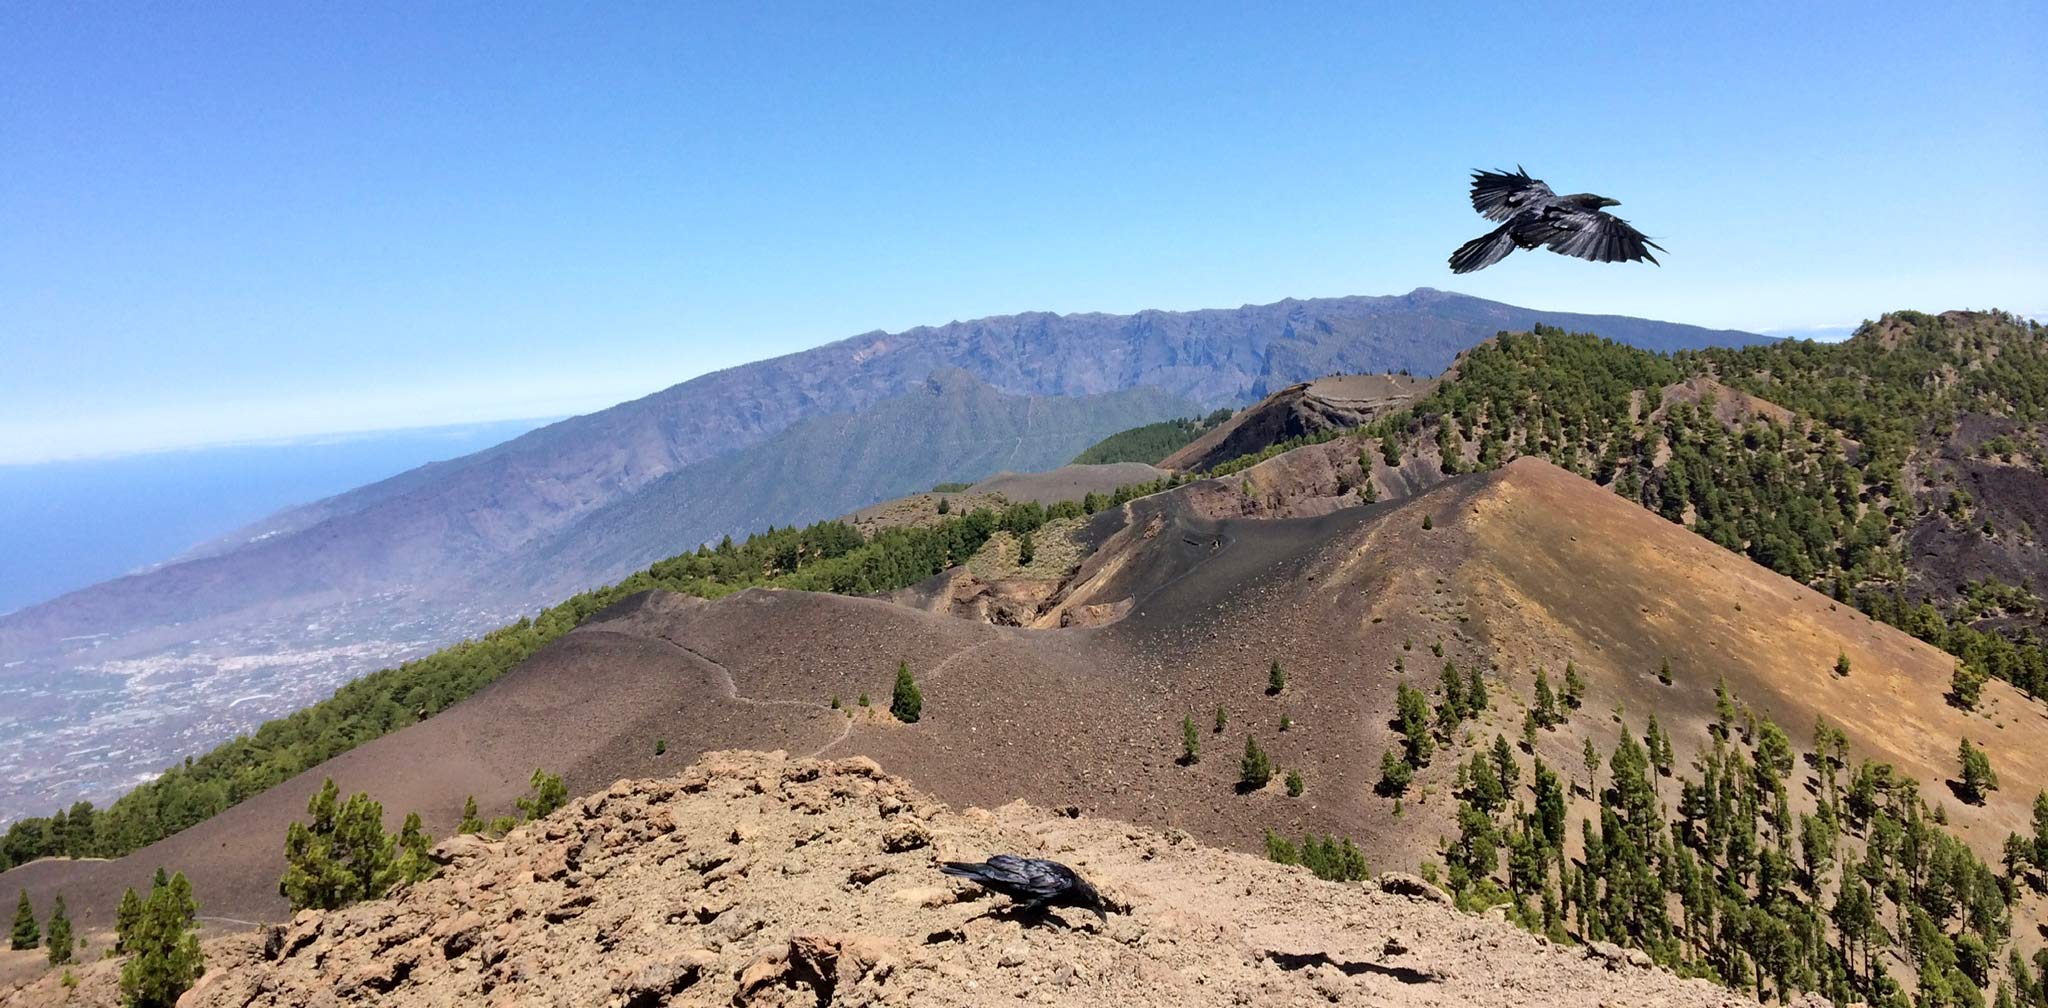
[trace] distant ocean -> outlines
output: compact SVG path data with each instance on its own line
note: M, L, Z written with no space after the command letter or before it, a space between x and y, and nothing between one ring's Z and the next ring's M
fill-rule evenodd
M462 456L497 444L552 421L539 419L304 438L286 442L219 446L94 459L0 466L0 614L160 562L282 509L327 497L435 461Z

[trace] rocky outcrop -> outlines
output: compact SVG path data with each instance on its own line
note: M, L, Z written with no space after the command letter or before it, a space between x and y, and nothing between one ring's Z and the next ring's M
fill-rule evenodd
M1358 427L1388 413L1409 407L1436 386L1436 379L1417 379L1397 374L1369 375L1337 375L1288 386L1214 428L1160 463L1164 469L1187 472L1205 471L1231 459L1261 451L1274 444L1330 430Z
M208 970L181 1008L370 1005L834 1006L1003 1004L1172 1006L1266 1004L1454 1005L1752 1005L1743 995L1653 969L1638 953L1557 946L1490 917L1460 914L1423 880L1391 874L1364 886L1321 882L1302 870L1194 845L1183 832L1165 834L1013 804L994 811L952 811L863 759L815 762L774 753L714 752L677 777L616 783L498 841L458 835L434 849L441 875L381 900L327 913L307 911L265 933L210 940ZM937 861L1008 851L1059 858L1091 877L1117 910L1104 923L1085 913L1031 927L1002 915L1000 900L938 873ZM113 1005L118 961L86 965L69 1005ZM55 975L0 1000L23 1007L64 1001Z

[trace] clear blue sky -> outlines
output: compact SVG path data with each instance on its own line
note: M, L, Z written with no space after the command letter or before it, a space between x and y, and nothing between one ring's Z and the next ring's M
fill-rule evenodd
M0 462L233 439L587 411L706 371L866 331L1008 312L1189 308L1434 286L1536 307L1625 313L1756 330L1842 324L1898 307L2048 309L2047 5L2000 0L1967 4L1631 4L1546 12L1529 3L1391 14L1356 5L442 4L10 4L0 16ZM1519 162L1563 191L1600 191L1670 250L1662 270L1522 255L1468 278L1449 275L1444 256L1484 227L1464 201L1466 171Z

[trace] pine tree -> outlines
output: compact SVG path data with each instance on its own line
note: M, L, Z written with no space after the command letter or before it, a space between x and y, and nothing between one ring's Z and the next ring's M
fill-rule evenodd
M2034 848L2033 863L2048 871L2048 792L2038 792L2032 806L2032 819L2034 831L2032 840ZM2044 983L2048 983L2048 977L2044 977Z
M1399 727L1406 739L1406 753L1409 764L1417 769L1426 766L1433 752L1433 744L1429 724L1430 712L1426 696L1420 690L1410 686L1404 681L1397 683L1397 710Z
M1305 791L1305 782L1303 776L1298 769L1289 769L1285 777L1285 785L1287 793L1290 797L1300 797Z
M946 515L950 513L951 507L949 499L943 496L939 498L936 509L937 514L942 515Z
M1383 751L1381 763L1381 776L1378 786L1379 793L1385 796L1397 796L1403 794L1412 782L1415 769L1406 760L1389 749Z
M903 723L915 723L920 720L922 705L921 691L915 682L907 666L907 661L899 662L899 668L895 683L890 714Z
M1654 712L1650 716L1645 735L1645 744L1651 763L1660 776L1668 776L1672 773L1674 759L1672 746L1668 734L1662 730Z
M461 818L457 828L457 834L476 834L482 832L485 824L480 818L477 802L474 795L470 795L466 799Z
M1428 513L1423 516L1421 527L1425 530L1429 530L1433 529L1433 519Z
M1277 658L1271 662L1266 692L1270 695L1278 695L1286 689L1286 674Z
M1490 695L1480 666L1474 665L1468 672L1464 696L1467 716L1476 718L1483 714L1490 706Z
M311 822L292 822L286 837L287 869L278 886L294 911L306 908L333 909L382 894L392 855L392 840L382 829L382 806L361 792L341 803L338 790L330 777L306 805ZM173 882L160 888L171 889Z
M1548 847L1554 851L1562 851L1565 838L1566 820L1566 796L1562 781L1539 757L1534 764L1536 800L1536 820Z
M1674 679L1670 661L1668 657L1664 657L1661 663L1658 672L1658 680L1664 685L1669 686L1673 684Z
M1268 829L1265 834L1266 849L1269 860L1279 864L1296 865L1301 864L1301 855L1299 849L1290 841Z
M1958 660L1953 669L1949 699L1951 703L1965 710L1974 710L1980 702L1985 675L1968 664Z
M1564 672L1564 692L1563 699L1566 706L1576 710L1582 705L1586 684L1572 661L1568 660Z
M10 946L14 950L20 951L37 948L41 941L41 931L38 925L33 906L24 888L21 892L13 925Z
M1244 755L1241 761L1241 786L1246 790L1257 790L1263 788L1270 782L1272 775L1271 763L1267 755L1258 745L1255 738L1248 736Z
M1198 733L1191 716L1184 716L1182 731L1182 753L1179 761L1184 765L1194 765L1200 761L1200 745Z
M1503 795L1512 795L1519 782L1519 766L1514 759L1512 749L1504 736L1497 734L1491 749L1492 770L1498 780L1500 789Z
M1542 727L1548 728L1562 723L1555 696L1545 670L1537 669L1532 709Z
M116 933L115 952L125 953L131 950L130 945L137 925L142 915L143 901L131 886L125 892L119 904L116 915Z
M75 948L74 935L62 895L55 896L54 907L45 933L45 946L49 963L54 966L67 964L72 961Z
M1850 674L1851 668L1850 661L1845 651L1839 653L1836 661L1834 665L1834 672L1839 677L1846 677Z
M131 956L121 971L120 987L129 1008L174 1008L180 995L192 986L204 970L202 950L192 928L197 909L184 874L178 873L167 883L153 887L128 943Z
M1959 749L1959 760L1961 767L1961 790L1963 799L1973 804L1984 804L1988 791L1998 789L1997 778L1984 751L1974 746L1966 738L1961 741Z
M432 838L425 833L418 812L410 812L404 820L395 845L395 857L390 864L379 888L388 889L391 885L416 883L432 876L438 870L428 855L432 845Z
M1035 558L1035 539L1031 533L1027 532L1020 536L1017 562L1019 566L1028 566L1032 564Z
M530 793L515 800L515 806L520 809L526 821L533 821L547 816L567 803L567 789L561 777L537 768L530 779Z
M1597 779L1597 774L1602 758L1589 735L1583 742L1583 761L1589 775L1588 782L1589 793L1598 794Z

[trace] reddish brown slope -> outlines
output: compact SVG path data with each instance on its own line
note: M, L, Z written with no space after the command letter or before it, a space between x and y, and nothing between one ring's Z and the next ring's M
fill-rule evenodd
M74 904L97 903L162 863L190 870L211 912L253 918L281 913L272 891L284 826L323 773L377 794L393 812L418 807L436 831L447 830L465 793L501 811L535 765L565 771L573 791L675 765L705 747L743 746L871 757L952 801L989 804L1018 798L1156 825L1184 827L1220 843L1253 848L1266 828L1355 836L1381 867L1415 866L1451 828L1451 758L1432 763L1400 813L1372 791L1379 753L1389 746L1397 660L1413 682L1432 683L1443 660L1494 665L1495 703L1473 738L1516 733L1536 666L1557 675L1571 658L1591 683L1585 711L1538 743L1550 763L1571 768L1582 737L1612 747L1619 705L1633 728L1654 709L1688 754L1701 736L1716 676L1801 741L1818 713L1848 729L1853 756L1888 760L1939 788L1962 733L1987 743L2010 785L1985 808L1949 807L1988 860L2048 768L2048 718L1999 684L1989 686L1989 715L1966 715L1941 704L1950 666L1946 656L1745 561L1547 463L1523 459L1498 472L1450 481L1409 500L1280 521L1206 517L1193 487L1133 502L1124 519L1132 530L1091 560L1089 597L1126 614L1108 626L1054 631L994 627L873 600L753 590L711 604L661 595L642 599L580 629L478 697L433 720L365 747L162 845L112 865L31 866L20 878L43 896L62 874ZM865 692L882 705L897 661L907 661L925 690L922 722L848 721L828 703ZM1236 793L1237 761L1249 735L1309 781L1305 796ZM1175 765L1184 715L1200 724L1204 758L1192 768ZM1277 657L1290 672L1283 695L1266 696L1266 666ZM1856 671L1841 681L1829 671L1838 651L1848 652ZM1667 688L1653 674L1668 655L1678 678ZM1223 733L1209 731L1216 706L1231 713ZM653 756L655 739L666 738L671 756Z

